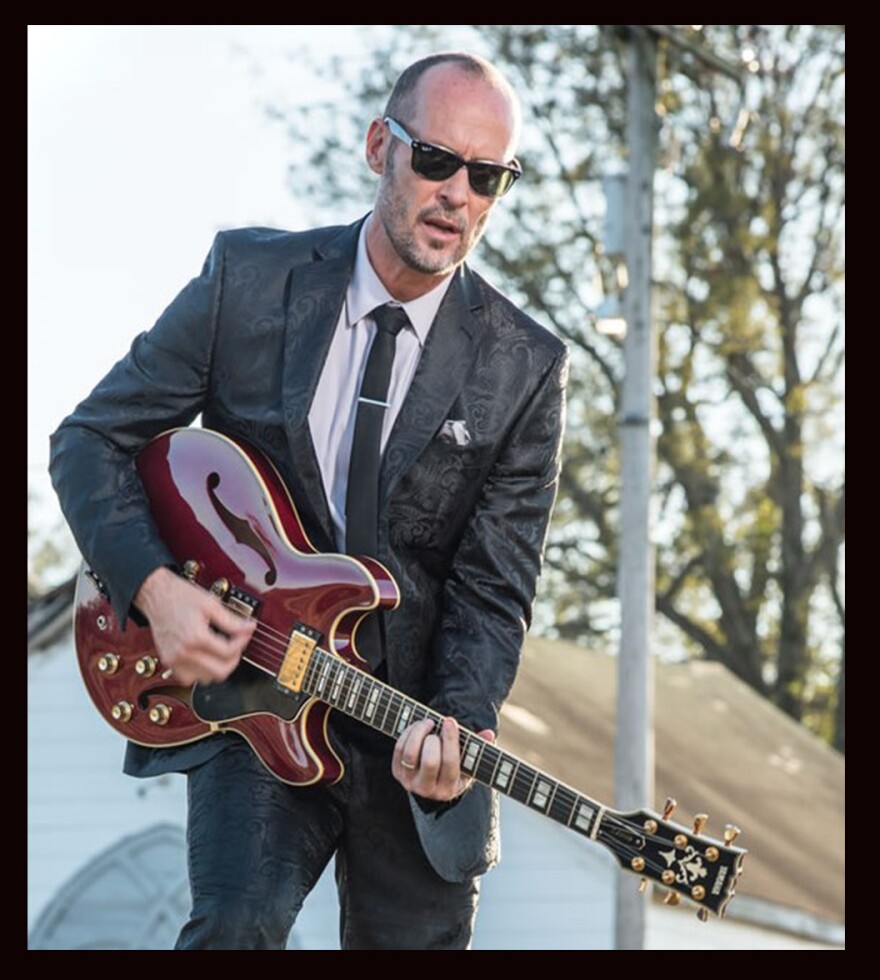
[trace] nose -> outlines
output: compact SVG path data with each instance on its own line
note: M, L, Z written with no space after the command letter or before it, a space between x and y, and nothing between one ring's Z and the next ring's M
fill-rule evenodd
M441 184L438 194L450 207L462 207L467 203L470 189L466 167L462 166L450 177Z

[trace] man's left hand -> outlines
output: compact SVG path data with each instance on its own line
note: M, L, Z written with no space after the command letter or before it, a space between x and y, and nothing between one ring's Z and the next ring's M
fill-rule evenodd
M439 736L434 733L434 724L429 718L411 725L401 734L395 746L392 762L392 773L406 790L424 798L440 801L452 801L463 793L473 784L473 779L461 772L460 763L459 726L453 718L444 718ZM494 733L490 730L484 730L478 734L487 741L494 741Z

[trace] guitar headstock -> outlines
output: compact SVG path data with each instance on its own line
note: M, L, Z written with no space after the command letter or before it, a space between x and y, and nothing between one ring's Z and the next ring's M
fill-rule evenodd
M721 917L732 898L740 875L746 850L732 845L740 830L730 824L726 827L723 842L702 834L708 819L705 814L697 814L691 828L668 820L675 807L675 801L669 799L662 815L649 810L624 813L608 810L602 816L596 839L613 852L621 867L666 887L675 902L682 895L699 907L701 918L705 919L709 912Z

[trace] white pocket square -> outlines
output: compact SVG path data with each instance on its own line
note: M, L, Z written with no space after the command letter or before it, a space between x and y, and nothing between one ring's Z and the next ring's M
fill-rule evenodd
M471 440L471 436L464 420L457 420L449 419L444 422L437 435L438 440L453 443L459 446L464 446L469 444Z

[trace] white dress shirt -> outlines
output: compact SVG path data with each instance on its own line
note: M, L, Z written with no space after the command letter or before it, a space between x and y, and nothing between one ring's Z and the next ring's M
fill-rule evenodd
M383 451L395 421L408 391L431 326L451 281L451 274L429 292L412 301L400 305L389 293L373 269L366 250L366 231L374 217L370 216L361 229L353 274L346 293L345 302L323 367L309 415L310 432L322 475L325 492L336 531L338 549L345 551L345 507L350 455L357 408L357 399L376 326L371 314L377 307L390 303L403 306L411 322L398 335L388 395L389 404L383 424L381 447Z

